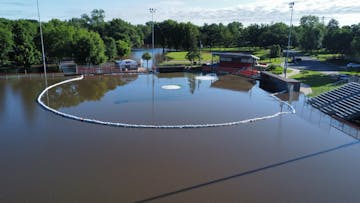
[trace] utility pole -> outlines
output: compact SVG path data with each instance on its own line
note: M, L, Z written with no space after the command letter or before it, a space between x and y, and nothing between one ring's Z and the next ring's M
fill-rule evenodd
M288 39L288 43L286 56L285 61L284 74L285 79L286 77L288 65L289 51L290 51L291 41L292 27L293 27L292 23L293 13L294 4L295 4L294 2L290 2L289 5L289 7L291 10L290 27L289 35Z
M47 78L46 61L44 46L43 36L42 29L42 25L40 15L39 3L38 0L37 1L37 6L38 16L40 31L41 42L42 52L42 58L43 62L44 74L45 78Z
M155 62L154 57L155 59L154 52L154 14L156 11L156 9L154 8L150 8L149 10L152 16L152 68L154 68Z

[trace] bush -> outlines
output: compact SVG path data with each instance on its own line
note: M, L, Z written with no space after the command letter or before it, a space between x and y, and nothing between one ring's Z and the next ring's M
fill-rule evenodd
M282 56L281 55L281 49L280 45L272 45L270 48L270 58L274 58Z
M276 69L277 66L273 64L270 64L268 67L268 71L272 71Z

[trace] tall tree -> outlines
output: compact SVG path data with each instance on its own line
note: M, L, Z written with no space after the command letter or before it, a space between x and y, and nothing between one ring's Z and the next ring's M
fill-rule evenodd
M105 33L105 11L101 9L95 9L91 11L90 26L91 30L92 30L98 33L103 37Z
M73 53L77 51L72 49L72 45L76 34L76 28L66 23L59 20L52 20L45 24L44 25L44 31L45 47L47 58L51 60L56 63L60 62L63 58L71 58Z
M114 38L117 42L119 40L126 41L130 46L131 47L140 47L144 44L143 43L141 36L137 31L136 27L127 22L124 21L120 19L114 19L105 25L106 34L105 32L105 36Z
M73 48L75 50L74 55L75 61L78 63L83 63L100 64L106 61L107 59L105 55L105 46L103 41L100 37L99 34L94 32L81 29L82 30L79 30L74 41Z
M189 51L186 55L186 58L190 61L191 65L193 65L195 60L198 59L200 59L200 54L198 50L193 50Z
M356 36L352 41L351 44L351 48L354 54L352 55L355 55L360 56L360 36Z
M259 45L263 47L267 47L273 45L279 45L282 47L286 47L288 42L288 39L289 29L287 25L283 23L276 23L269 26L264 26L264 30L261 34L259 38L260 43Z
M149 52L145 52L142 56L142 59L145 60L146 60L147 64L147 69L148 67L148 62L151 58L151 56Z
M300 46L305 50L309 51L318 49L322 47L322 43L324 35L324 31L325 29L323 25L319 22L319 18L315 16L303 16L300 20L301 33L300 42Z
M105 47L105 53L108 59L111 60L115 59L117 55L117 49L116 42L113 38L109 37L105 37L104 39Z
M230 46L234 47L237 46L242 46L243 40L243 30L244 28L242 23L238 22L232 22L227 25L228 29L231 34L231 39Z
M129 55L131 51L131 47L130 46L127 42L122 40L118 40L117 42L116 40L117 52L118 56L123 57Z
M11 58L15 63L16 65L20 65L29 70L30 66L34 64L39 63L40 59L40 53L36 48L35 44L34 43L34 39L36 32L36 25L31 22L23 20L18 20L13 23L12 31L13 35L14 44L13 45L13 51L11 54Z
M264 31L265 30L265 26L264 25L252 24L246 28L244 32L246 41L243 43L246 44L248 46L261 46L261 42L260 37Z
M281 49L280 45L272 45L270 48L270 58L274 58L282 56L281 55Z
M198 27L193 24L189 22L187 23L180 23L180 28L183 34L183 38L182 45L183 49L188 51L197 49L198 42L199 36L199 32Z
M11 31L9 27L4 25L5 24L0 23L0 62L0 66L5 65L9 63L9 54L12 50L13 46L13 36Z

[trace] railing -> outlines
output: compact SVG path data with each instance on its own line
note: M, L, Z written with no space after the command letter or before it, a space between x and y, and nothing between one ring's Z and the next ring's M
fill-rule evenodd
M87 75L90 74L104 74L123 73L132 73L139 72L139 70L137 69L129 69L121 68L114 66L106 66L102 65L88 66L78 65L77 68L77 74Z

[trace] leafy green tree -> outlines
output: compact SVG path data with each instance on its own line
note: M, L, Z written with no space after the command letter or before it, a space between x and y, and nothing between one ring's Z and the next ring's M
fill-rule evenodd
M72 44L74 43L74 39L78 29L72 26L65 22L58 20L52 20L45 24L43 30L45 43L45 47L47 58L55 62L55 63L59 63L63 58L71 58L73 53L77 51L77 50L72 49Z
M319 22L319 18L315 16L303 16L300 20L301 34L300 41L300 45L303 49L307 51L314 50L321 48L324 35L324 31L325 29L323 25Z
M260 37L264 31L265 30L265 26L264 25L252 24L247 27L246 27L244 31L245 37L245 44L249 46L259 46L263 45L261 43Z
M13 46L13 36L11 31L9 27L4 25L5 24L0 23L0 62L0 66L3 65L5 65L9 63L9 54L12 50Z
M227 27L230 33L231 33L230 46L234 47L239 46L241 46L243 42L243 30L244 28L242 23L238 22L232 22L227 25Z
M105 31L104 36L111 37L115 39L116 41L121 40L127 42L130 47L141 47L143 44L143 39L141 38L141 34L138 33L136 27L127 22L124 21L120 19L114 19L105 24Z
M149 52L146 52L142 55L142 59L145 60L146 60L147 64L147 69L148 67L148 61L152 58Z
M198 60L200 59L200 55L199 51L195 50L190 50L192 51L188 51L188 53L186 55L186 59L187 59L189 60L191 64L195 64L194 63L198 58Z
M351 48L354 54L354 55L358 55L359 57L360 53L360 36L356 36L352 41L351 44Z
M156 39L155 42L163 47L163 53L165 48L171 48L175 47L175 41L180 40L182 40L176 38L176 32L178 24L176 21L170 20L166 20L160 23L156 23L154 29L155 27L155 31L156 35L155 34Z
M107 59L105 55L105 46L103 41L100 37L99 34L91 31L84 30L80 29L82 30L79 30L76 36L75 41L73 45L74 50L74 57L76 62L79 63L85 63L100 64L106 61Z
M127 42L122 40L117 40L119 41L116 41L117 52L118 56L123 57L129 55L131 51L131 47L130 46Z
M90 29L100 34L100 36L104 36L105 32L105 11L101 9L95 9L91 11L91 18L89 19L90 23Z
M136 28L137 32L142 40L142 43L146 44L150 44L152 43L151 28L151 24L149 23L144 24L146 25L137 25Z
M16 65L20 65L27 69L28 71L31 66L32 65L40 62L40 53L36 48L35 44L34 43L34 39L36 32L36 27L31 22L23 20L18 20L13 23L12 31L14 44L13 45L13 52L11 53L11 57L12 61L14 61Z
M274 58L282 56L281 55L281 49L280 45L276 44L278 45L272 45L270 48L270 58Z
M116 58L117 54L117 49L116 42L113 38L109 37L105 37L104 39L105 47L105 53L109 60L112 60Z
M204 25L201 29L200 27L201 35L201 39L203 44L207 47L223 46L222 45L222 35L220 31L219 25L215 24L211 24L211 25L204 24Z
M198 42L199 36L200 35L198 27L193 24L189 22L187 23L180 23L180 28L183 34L182 48L186 50L193 50L197 49Z
M289 29L287 25L283 23L276 23L274 24L269 26L265 26L264 29L259 38L260 44L258 44L262 47L267 47L269 46L278 44L279 45L282 47L286 47L288 42L288 39Z

